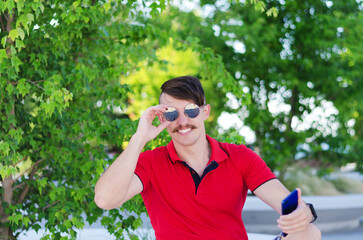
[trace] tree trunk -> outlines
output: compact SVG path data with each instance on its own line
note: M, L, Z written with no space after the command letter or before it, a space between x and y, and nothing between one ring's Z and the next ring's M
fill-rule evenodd
M13 196L13 186L14 180L12 174L11 174L3 179L2 180L2 185L3 191L1 200L0 205L0 240L8 240L13 239L13 235L9 228L9 227L6 226L6 223L8 223L8 216L5 210L8 206L12 204ZM13 105L12 111L11 109L10 115L15 115L15 109ZM15 128L14 127L11 123L11 128Z
M2 186L3 190L2 197L0 200L0 239L9 240L9 239L13 239L12 233L9 228L9 227L5 226L8 221L8 217L5 211L4 206L5 204L5 208L9 205L13 204L12 203L13 197L13 190L12 188L14 181L13 177L14 176L10 175L2 179ZM14 13L4 13L4 14L6 21L6 30L9 34L12 29L12 24L14 21L16 14L15 8L13 12ZM13 107L10 113L10 115L15 115L15 107L13 104ZM5 49L8 56L8 58L11 54L10 53L10 49L9 47ZM14 42L9 38L6 40L12 45L14 45ZM11 123L11 128L15 128L14 127Z
M13 239L13 235L9 228L10 227L5 226L8 221L8 216L5 211L6 209L2 208L4 204L5 203L5 208L12 203L13 196L13 192L12 187L14 181L11 175L2 180L2 186L3 190L2 199L4 202L1 202L0 214L1 218L0 233L0 239L3 240L8 240Z

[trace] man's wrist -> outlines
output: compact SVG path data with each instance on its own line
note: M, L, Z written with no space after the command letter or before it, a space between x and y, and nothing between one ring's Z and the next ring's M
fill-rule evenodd
M147 142L145 138L145 137L140 134L138 134L137 132L131 137L130 142L132 142L136 143L139 147L143 148L146 144Z

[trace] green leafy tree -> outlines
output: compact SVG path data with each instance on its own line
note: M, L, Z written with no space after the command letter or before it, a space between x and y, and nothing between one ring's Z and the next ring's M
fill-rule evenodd
M1 121L0 144L1 161L0 166L0 237L6 239L17 238L21 232L33 229L37 231L41 228L40 221L45 220L45 228L50 233L42 239L76 239L76 229L82 229L86 221L91 224L101 218L101 222L111 234L122 239L124 233L136 228L142 223L138 215L146 210L139 196L124 204L122 208L110 211L106 214L93 203L93 189L95 182L105 169L114 159L108 154L116 149L116 154L120 153L138 124L122 111L128 106L128 98L131 88L122 80L140 68L140 64L165 66L165 61L157 56L157 50L169 44L170 39L178 39L178 49L190 49L199 56L203 65L198 73L205 79L220 79L226 83L233 83L221 60L212 50L201 45L197 38L178 36L178 32L159 24L160 21L170 22L171 16L161 14L166 7L166 1L47 1L6 0L0 3L1 44L0 53L0 117ZM166 142L166 138L162 137L148 144L147 149Z
M141 5L133 1L42 1L7 0L0 3L1 16L0 83L0 127L0 176L1 180L0 193L0 238L7 239L18 236L22 231L32 229L39 230L41 221L46 220L45 227L50 233L42 239L76 239L75 228L82 228L86 222L92 223L102 216L103 211L97 207L93 201L93 188L96 180L112 159L107 156L110 146L121 146L124 140L129 138L135 126L120 110L125 104L130 87L119 83L119 79L125 76L137 66L139 61L157 62L154 50L168 42L169 36L151 25L143 25L142 20L156 15L165 7L164 2L143 1ZM140 225L140 219L120 213L126 209L138 214L145 210L138 197L121 209L112 210L100 221L114 235L121 239L124 230L134 229Z
M133 92L129 94L129 101L130 103L127 109L127 112L135 115L135 118L139 118L146 108L150 106L159 104L158 99L160 92L160 87L165 81L174 77L186 75L197 75L200 62L197 54L190 49L180 50L175 49L172 43L158 50L156 54L159 59L163 61L162 64L154 64L151 66L146 65L148 64L141 63L140 69L136 70L126 77L122 82L130 85L133 91Z
M172 43L158 50L157 55L160 60L163 61L163 64L153 64L151 67L146 64L141 64L140 69L131 74L123 80L123 83L129 84L133 91L133 92L129 94L129 104L126 111L130 114L131 118L139 118L146 108L153 105L157 105L160 92L160 87L165 81L174 77L186 75L199 76L203 73L203 69L208 69L206 74L210 74L210 68L204 68L199 57L203 54L200 54L187 47L182 47L186 43ZM220 83L220 79L201 79L204 89L206 95L207 103L213 106L213 110L207 122L207 127L209 132L216 133L215 129L218 117L221 112L221 108L214 109L223 100L214 98L216 90L225 92L222 87L216 87L217 84ZM213 71L218 71L218 65L210 65L217 67ZM169 14L169 10L163 13L165 14Z
M224 104L228 101L226 93L231 92L240 97L242 102L248 102L249 94L243 94L238 83L234 81L233 76L225 70L225 64L220 54L216 54L216 49L220 48L214 44L223 44L223 40L220 40L214 36L213 30L204 24L205 19L196 11L184 11L182 6L169 5L158 18L151 19L150 24L159 26L164 29L172 29L175 34L173 41L173 50L164 56L160 56L166 64L149 66L143 65L140 72L136 74L131 74L128 80L132 86L136 86L137 94L131 98L135 101L131 108L144 109L148 104L144 104L147 99L156 99L153 104L157 103L160 84L167 79L182 75L190 74L199 78L202 82L208 103L212 105L212 111L207 123L208 133L218 138L217 120L222 111L234 111ZM191 49L193 55L189 58L180 59L181 56L185 56ZM147 88L140 82L151 82ZM214 42L212 46L208 41Z
M361 151L362 141L361 107L362 95L362 36L362 1L288 1L267 1L267 7L275 7L278 11L277 17L271 17L252 10L250 5L232 0L221 6L219 1L202 1L214 10L204 20L203 29L215 29L215 38L205 31L193 31L190 24L183 25L185 32L206 40L201 43L207 46L213 46L216 53L222 56L223 62L231 74L244 90L251 94L251 104L240 107L244 110L240 112L242 120L255 131L256 139L255 146L270 166L281 171L281 175L298 158L312 161L321 166L341 166L348 162L356 161L362 167ZM320 106L322 117L317 119L312 118ZM330 104L337 109L328 114Z

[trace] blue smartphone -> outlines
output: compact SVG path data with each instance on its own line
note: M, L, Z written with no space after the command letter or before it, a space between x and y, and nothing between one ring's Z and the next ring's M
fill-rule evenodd
M282 215L286 215L292 212L297 208L298 202L298 192L296 189L290 193L285 199L283 199L281 203L282 207Z
M283 199L281 203L282 207L282 215L286 215L292 212L297 208L298 204L298 192L296 189L290 193L285 199ZM288 235L285 233L283 233L283 236L285 237Z

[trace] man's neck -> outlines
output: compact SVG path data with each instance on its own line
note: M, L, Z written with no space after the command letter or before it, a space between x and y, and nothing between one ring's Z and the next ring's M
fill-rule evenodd
M199 173L204 171L204 169L206 166L210 158L211 154L211 148L209 142L206 137L206 135L203 136L205 137L201 137L195 144L188 146L183 146L176 144L174 144L175 149L177 154L182 161L184 161L195 170Z

